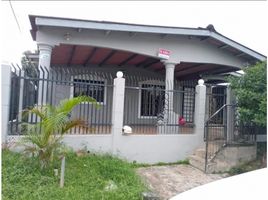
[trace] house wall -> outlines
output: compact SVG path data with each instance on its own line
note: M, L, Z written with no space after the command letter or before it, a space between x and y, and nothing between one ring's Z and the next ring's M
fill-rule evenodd
M39 43L43 43L53 45L65 44L80 45L84 45L116 49L126 51L133 52L153 57L157 57L157 55L159 48L164 48L169 50L172 52L168 61L176 63L185 62L208 63L226 65L240 68L246 63L241 57L236 57L224 50L218 48L213 45L194 37L190 38L186 36L174 36L170 35L162 39L159 35L140 33L132 37L131 38L127 32L112 32L107 36L103 31L91 30L82 30L82 32L78 32L74 29L50 27L43 27L37 31L36 41ZM64 35L68 32L72 38L68 41L64 39Z
M165 77L149 70L139 69L135 67L129 67L124 71L126 78L125 103L126 109L124 109L124 115L125 123L132 124L139 124L143 123L156 124L156 118L152 117L148 118L144 118L140 117L140 90L136 88L134 89L131 87L139 87L142 82L150 80L158 80L157 83L164 84ZM106 81L107 85L106 90L106 99L105 103L101 105L100 109L97 109L90 104L81 104L75 108L72 114L73 119L77 117L87 119L90 124L98 124L102 123L107 124L111 124L112 101L113 95L113 78L118 70L118 67L112 66L97 67L92 66L90 69L93 75L95 70L100 74L100 78ZM57 105L61 100L71 98L72 86L69 84L57 83L53 88L53 104ZM182 83L175 83L174 89L178 92L174 92L173 98L174 100L174 110L177 114L182 115L182 103L183 95L180 91L183 89L181 85ZM61 80L71 81L71 76L75 75L79 75L78 71L81 66L70 66L74 69L69 72L65 74L62 73ZM101 76L102 72L110 75L102 75ZM131 78L127 76L131 74Z

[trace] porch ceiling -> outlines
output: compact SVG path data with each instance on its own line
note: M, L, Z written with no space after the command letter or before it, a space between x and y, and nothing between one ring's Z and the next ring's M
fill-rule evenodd
M103 66L118 66L122 67L131 66L135 66L138 68L142 68L150 70L158 73L165 74L165 69L164 65L160 60L156 58L134 53L119 50L104 48L86 46L61 44L61 45L54 47L52 53L51 62L52 66L59 65L69 66L76 65L81 65L85 67L96 66L102 67ZM203 75L207 75L224 73L238 70L240 69L228 66L204 63L198 63L182 62L176 66L175 71L175 77L178 79L192 79L199 78Z

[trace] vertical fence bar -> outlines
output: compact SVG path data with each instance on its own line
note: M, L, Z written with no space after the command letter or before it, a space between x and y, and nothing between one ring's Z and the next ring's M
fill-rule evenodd
M16 72L16 70L14 66L12 65L11 65L13 70L15 71L13 73L11 69L11 84L10 99L9 116L10 126L9 124L10 128L10 133L13 134L13 124L14 116L13 118L14 114L13 108L14 106L14 83Z
M16 116L16 133L19 134L19 123L20 117L19 119L20 111L20 103L21 87L22 72L21 70L18 65L18 73L19 71L18 78L18 90L16 95L17 95L19 101L18 104Z

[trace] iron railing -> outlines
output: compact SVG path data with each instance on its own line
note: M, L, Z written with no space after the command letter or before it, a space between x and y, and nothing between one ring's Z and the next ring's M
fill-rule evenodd
M208 164L213 161L216 156L224 147L234 145L251 145L256 143L256 135L264 132L263 128L257 126L253 124L243 123L240 119L237 105L229 105L225 104L220 108L212 115L206 120L205 125L205 134L204 139L206 143L205 166L205 171L207 171Z
M195 97L194 82L179 82L175 81L174 83L168 82L162 78L150 77L140 77L126 76L125 98L124 113L124 125L127 125L131 127L134 134L168 134L189 133L193 133L194 119L194 103ZM183 117L186 123L184 124L179 124L179 117ZM171 84L174 84L174 90L169 90L166 88L170 88Z
M80 95L88 95L96 99L99 104L101 105L99 109L89 103L82 103L75 107L70 117L84 120L87 128L79 127L71 129L68 133L71 134L107 134L111 132L111 121L113 93L113 80L114 74L96 71L86 68L53 68L48 69L43 67L32 69L31 77L24 68L23 69L18 66L13 65L11 81L10 109L9 120L9 135L17 135L22 134L21 125L24 122L35 124L37 121L37 116L23 116L22 111L26 109L32 108L37 105L41 106L47 104L54 105L58 105L61 100L71 98Z
M72 118L79 118L84 120L89 128L78 127L70 130L69 134L101 134L110 133L112 124L111 120L112 114L113 82L116 72L111 70L108 72L103 69L97 69L86 67L82 68L56 67L52 67L49 69L42 67L38 68L34 67L29 71L18 66L13 66L10 106L9 134L14 135L22 134L21 129L22 122L33 123L37 123L37 117L32 115L27 117L22 117L22 110L45 104L56 105L62 100L74 97L80 95L88 95L96 99L101 105L101 109L96 109L92 104L82 103L75 108L71 115ZM124 112L124 125L130 125L133 129L133 133L140 134L157 134L180 133L193 133L194 119L194 109L195 91L194 87L197 81L166 82L163 76L158 75L151 77L147 75L130 75L126 72L124 76L126 79ZM179 117L183 117L186 123L179 124ZM174 86L174 90L167 90L172 83Z
M225 104L220 108L212 115L209 118L205 123L205 134L204 138L206 142L205 164L205 171L206 173L207 169L208 164L216 155L227 143L227 118L221 116L227 116L227 105ZM217 119L222 119L220 120Z
M221 108L222 106L226 104L226 86L221 86L213 84L206 84L207 88L206 99L207 103L206 104L206 114L207 118L208 118ZM222 112L218 114L217 118L213 119L216 120L218 120L213 122L215 123L223 123L223 111L219 111Z

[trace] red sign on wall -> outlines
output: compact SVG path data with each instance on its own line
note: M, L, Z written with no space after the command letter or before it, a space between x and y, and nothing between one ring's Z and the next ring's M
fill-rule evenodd
M160 48L158 52L158 57L166 59L169 59L169 57L171 53L171 51L169 50Z

